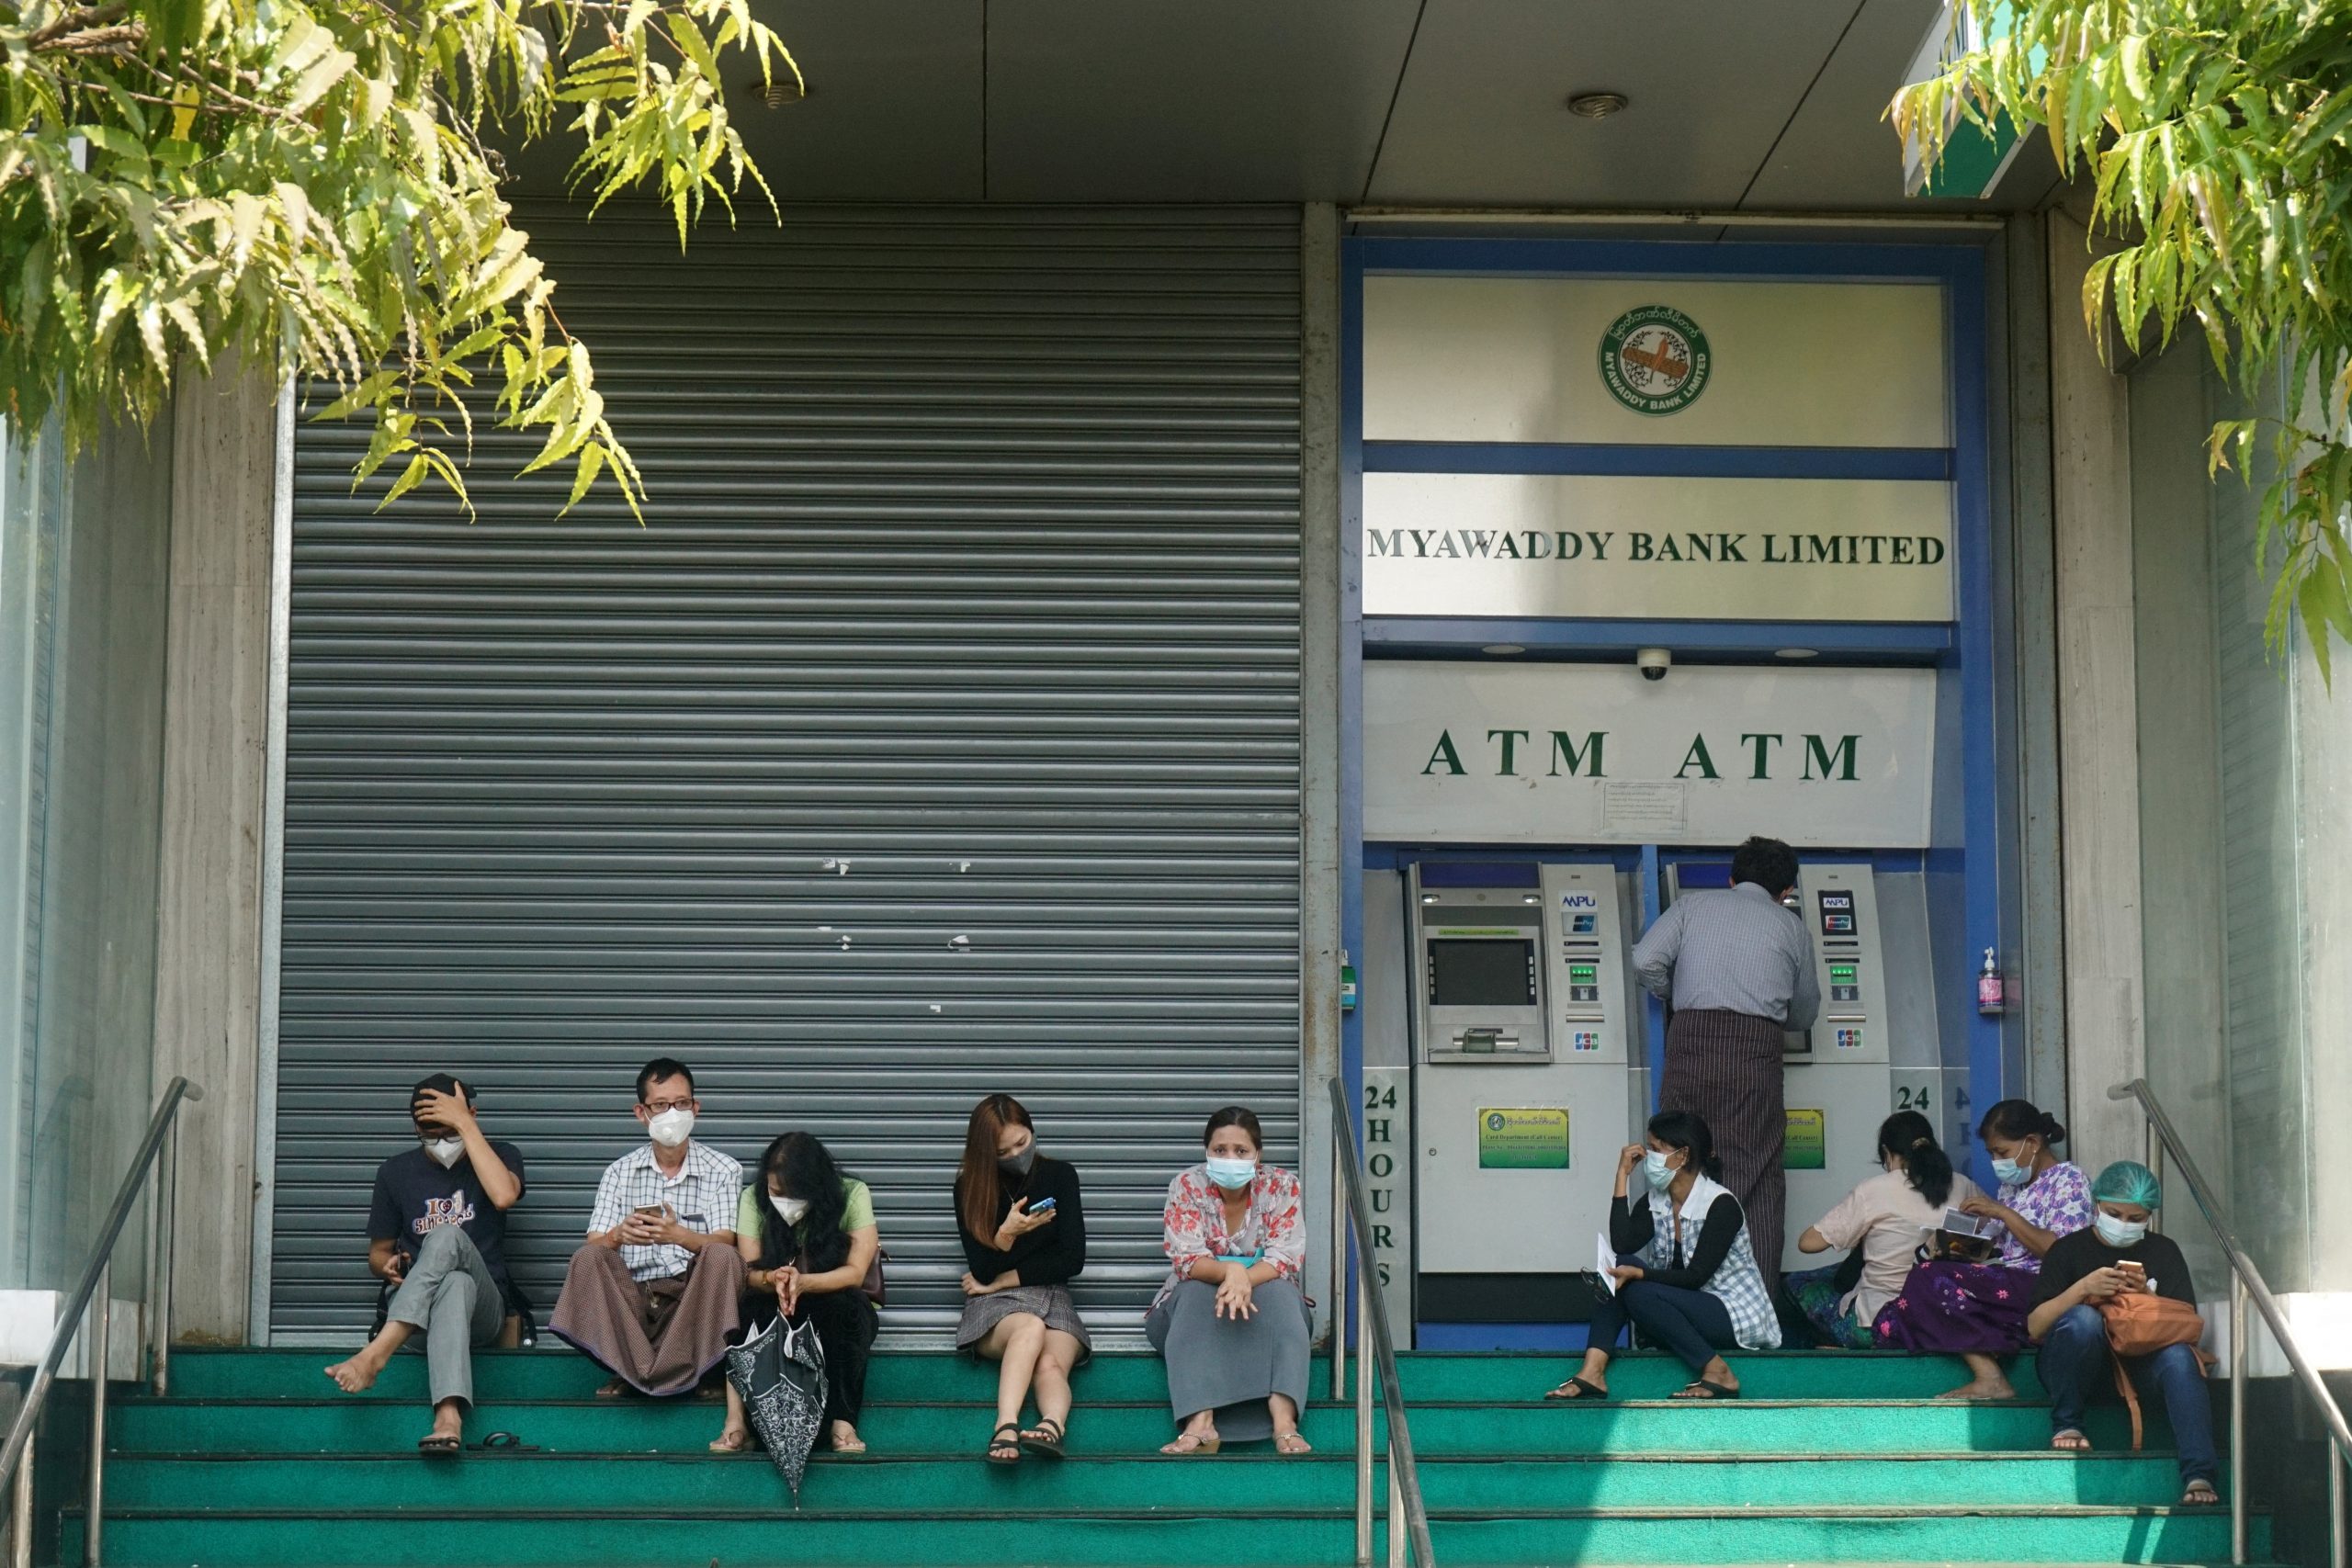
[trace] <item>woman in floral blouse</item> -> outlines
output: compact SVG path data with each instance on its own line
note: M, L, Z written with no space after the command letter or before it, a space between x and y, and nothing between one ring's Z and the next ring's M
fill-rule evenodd
M1251 1111L1233 1105L1210 1116L1204 1139L1206 1159L1179 1174L1170 1183L1163 1216L1164 1244L1172 1269L1146 1316L1147 1334L1167 1361L1172 1414L1181 1429L1164 1454L1216 1453L1226 1438L1244 1442L1272 1437L1279 1452L1293 1455L1311 1451L1297 1426L1308 1386L1310 1325L1299 1282L1305 1249L1301 1189L1295 1175L1261 1163L1262 1130Z
M1993 1105L1977 1129L2002 1184L1995 1199L1975 1195L1960 1205L1966 1213L1998 1220L2007 1233L1997 1256L1988 1262L1931 1261L1915 1267L1896 1298L1881 1309L1872 1330L1881 1348L1962 1355L1974 1376L1943 1398L2010 1399L2017 1395L1997 1358L2027 1348L2026 1322L2042 1258L2060 1237L2089 1226L2094 1212L2089 1182L2078 1166L2060 1158L2052 1146L2065 1140L2065 1128L2048 1113L2025 1100L2008 1100Z

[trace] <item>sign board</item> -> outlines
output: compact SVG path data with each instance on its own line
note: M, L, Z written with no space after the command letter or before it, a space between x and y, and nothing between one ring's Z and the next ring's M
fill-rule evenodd
M1826 1113L1821 1109L1785 1108L1786 1129L1782 1162L1783 1170L1818 1171L1826 1168Z
M1734 843L1760 831L1801 846L1903 850L1928 846L1934 749L1936 672L1922 670L1679 667L1654 683L1628 665L1515 664L1369 660L1363 670L1365 837L1373 841L1416 843Z
M1570 1163L1570 1117L1566 1108L1477 1108L1479 1168L1481 1169L1567 1169Z

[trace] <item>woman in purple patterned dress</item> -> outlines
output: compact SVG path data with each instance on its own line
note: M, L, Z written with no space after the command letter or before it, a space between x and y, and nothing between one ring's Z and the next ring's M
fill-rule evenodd
M2057 1156L2052 1146L2065 1140L2065 1130L2054 1118L2025 1100L2007 1100L1992 1106L1977 1130L2002 1183L1996 1198L1973 1197L1961 1205L1966 1213L1999 1219L2008 1233L1997 1256L1990 1262L1930 1261L1915 1267L1898 1295L1879 1312L1872 1331L1880 1348L1962 1355L1973 1374L1972 1381L1941 1396L1958 1399L2011 1399L2017 1395L1997 1358L2025 1349L2029 1340L2025 1325L2041 1258L2059 1237L2088 1226L2095 1212L2087 1179L2080 1168Z

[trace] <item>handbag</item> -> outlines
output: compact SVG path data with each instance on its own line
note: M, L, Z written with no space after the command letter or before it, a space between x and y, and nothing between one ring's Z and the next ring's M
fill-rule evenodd
M2143 1291L2123 1292L2096 1304L2104 1321L2109 1345L2115 1358L2112 1366L2119 1393L2129 1410L2134 1452L2143 1448L2143 1414L2134 1386L2123 1364L2123 1359L2147 1356L2178 1344L2198 1348L2205 1332L2202 1317L2193 1304ZM2200 1348L2197 1353L2200 1374L2205 1371L2206 1358Z

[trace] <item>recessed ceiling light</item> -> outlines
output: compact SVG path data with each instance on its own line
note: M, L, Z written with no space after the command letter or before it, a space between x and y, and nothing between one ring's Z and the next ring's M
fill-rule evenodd
M1572 115L1589 119L1602 119L1627 108L1631 100L1624 95L1611 90L1574 94L1567 98L1566 107Z
M1522 654L1526 649L1521 645L1503 643L1484 646L1482 650L1485 654L1500 657Z
M1809 660L1818 657L1818 650L1810 648L1792 647L1776 649L1776 657L1783 660Z

